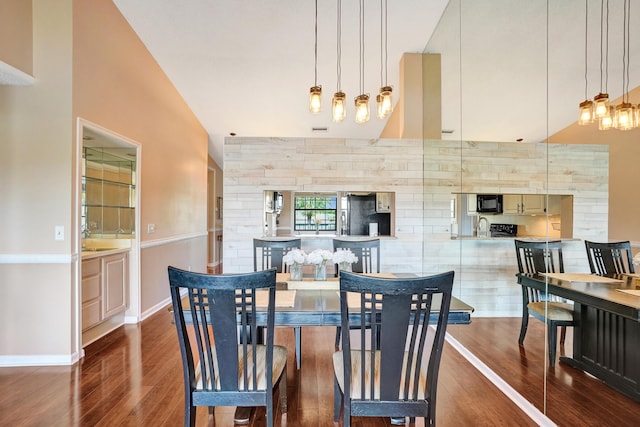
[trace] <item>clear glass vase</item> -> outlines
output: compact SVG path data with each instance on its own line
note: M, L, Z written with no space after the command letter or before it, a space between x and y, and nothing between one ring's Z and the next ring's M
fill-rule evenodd
M295 281L301 281L303 278L303 265L297 263L289 266L290 280Z
M322 264L317 264L315 267L315 280L318 281L325 281L326 279L326 263L320 263Z
M348 262L340 262L339 265L339 269L340 271L344 271L351 272L352 270L352 264Z

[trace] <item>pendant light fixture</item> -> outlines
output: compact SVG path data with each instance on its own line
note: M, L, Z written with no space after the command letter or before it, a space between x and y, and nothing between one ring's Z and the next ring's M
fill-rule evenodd
M332 118L334 122L342 122L346 116L346 94L341 89L341 29L342 7L342 0L337 0L337 44L337 90L333 97L332 104Z
M315 0L315 17L314 40L314 60L315 64L314 75L314 86L310 87L309 109L311 113L316 114L321 111L321 100L322 90L321 86L317 84L317 67L318 37L317 33L318 25L318 2L319 1Z
M601 119L609 114L609 97L607 88L608 84L608 20L609 4L608 0L601 0L600 29L600 91L594 98L594 114L596 119L603 120ZM605 11L605 5L606 7L606 14Z
M380 18L381 56L380 54L381 68L380 74L381 82L381 86L380 91L376 98L377 102L377 117L381 119L387 118L392 112L393 105L392 100L392 87L387 84L387 61L388 57L387 38L387 0L381 0L380 9Z
M360 14L359 18L360 24L360 39L359 48L360 56L359 60L360 84L360 94L355 99L356 113L355 122L360 124L365 123L370 120L369 101L369 95L364 93L364 0L360 0Z
M636 106L628 102L629 68L629 59L630 52L629 45L630 41L629 37L630 31L630 0L624 0L623 29L623 92L622 103L616 106L615 110L614 125L618 130L629 130L636 127Z
M585 101L581 102L579 106L580 113L578 123L580 125L586 125L592 123L594 120L593 107L593 103L588 97L588 80L587 76L588 66L588 44L587 40L588 34L588 0L585 0L585 49L584 53L585 59L585 72L584 76L585 80Z

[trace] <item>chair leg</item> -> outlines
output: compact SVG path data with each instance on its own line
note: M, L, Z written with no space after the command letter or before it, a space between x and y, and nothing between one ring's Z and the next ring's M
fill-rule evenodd
M285 364L284 370L281 376L279 383L279 391L280 409L282 414L286 414L288 409L287 396L287 376L286 372L287 368Z
M524 340L527 331L529 316L528 311L525 307L525 309L523 312L521 327L520 333L519 340L518 339L519 344L523 344Z
M556 349L557 337L557 326L553 323L548 323L548 342L549 350L548 348L549 356L549 363L552 368L555 364Z
M566 334L566 326L562 326L561 329L560 340L560 344L564 346Z
M301 327L296 327L294 328L295 336L296 358L296 366L299 371L301 367Z
M334 373L334 422L339 422L340 415L343 404L343 395L338 382Z

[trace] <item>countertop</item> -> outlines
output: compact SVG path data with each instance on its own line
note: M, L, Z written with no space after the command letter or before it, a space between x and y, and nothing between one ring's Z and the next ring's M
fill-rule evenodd
M302 234L298 235L276 236L262 236L255 238L260 240L275 241L282 241L296 239L334 239L336 238L341 240L352 241L363 241L377 239L396 239L396 236L370 236L366 235L352 236L345 236L329 234Z
M130 248L90 248L92 249L83 248L81 254L82 260L90 259L100 257L126 252L130 251Z

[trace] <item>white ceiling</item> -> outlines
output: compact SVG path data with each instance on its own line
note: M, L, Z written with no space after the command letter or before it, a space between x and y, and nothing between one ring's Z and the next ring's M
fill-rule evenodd
M358 125L353 122L354 111L350 108L346 121L337 125L330 120L330 99L336 88L336 0L318 0L318 83L323 86L323 112L315 116L308 112L308 90L314 83L314 0L191 0L184 2L169 0L113 0L208 132L210 153L221 166L223 138L233 132L240 136L297 137L338 137L377 138L386 124L373 116L369 123ZM578 103L585 99L584 62L585 0L452 0L449 5L447 0L388 0L388 83L398 92L398 64L403 52L425 52L442 54L443 129L454 131L442 136L455 139L509 141L522 138L526 141L539 141L576 121ZM351 101L359 92L359 64L358 1L344 0L342 7L342 89ZM374 98L380 86L380 1L365 1L365 91ZM608 93L613 98L622 94L622 0L612 0L610 6ZM593 97L600 90L600 0L587 0L589 8L588 37L588 96ZM630 89L639 85L640 46L637 30L640 19L640 1L631 0ZM328 127L328 132L312 132L313 127Z

